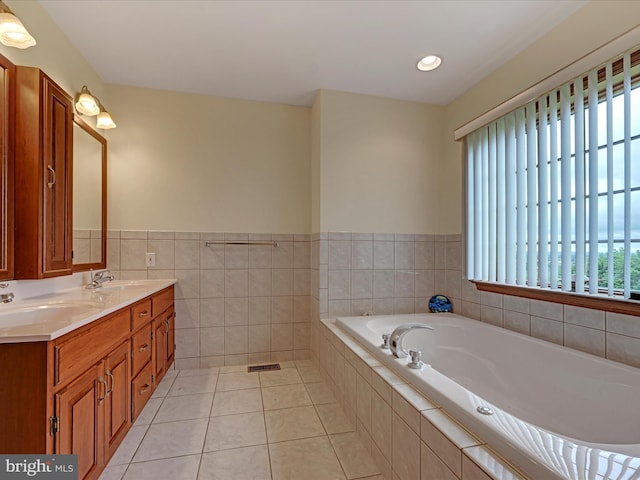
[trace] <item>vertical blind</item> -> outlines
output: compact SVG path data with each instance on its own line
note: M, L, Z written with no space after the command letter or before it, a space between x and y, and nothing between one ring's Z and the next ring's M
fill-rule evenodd
M630 51L536 99L499 119L469 134L466 139L467 278L476 280L594 294L604 291L611 296L622 293L628 299L632 290L640 290L640 87L640 50Z

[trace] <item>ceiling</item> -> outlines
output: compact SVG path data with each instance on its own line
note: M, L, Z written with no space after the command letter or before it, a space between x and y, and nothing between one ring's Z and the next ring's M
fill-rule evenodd
M316 90L322 88L445 105L545 34L549 30L586 4L586 0L425 0L420 1L354 0L237 0L116 0L106 1L40 0L41 4L106 83L110 83L295 105L311 106ZM418 72L416 62L429 53L443 57L441 68L431 72Z

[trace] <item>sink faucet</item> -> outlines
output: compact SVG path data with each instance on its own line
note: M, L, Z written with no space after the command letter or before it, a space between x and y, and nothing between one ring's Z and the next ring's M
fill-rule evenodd
M93 274L92 279L90 283L86 285L86 289L93 289L100 288L104 282L114 280L114 276L110 272L108 269L103 271L97 272Z
M0 294L0 302L5 303L9 303L13 301L13 299L15 296L13 292L11 292L4 294Z
M389 342L391 353L398 358L404 358L408 356L408 352L402 345L405 335L412 330L417 329L426 329L433 330L433 328L427 325L414 323L412 324L406 324L396 327L392 333Z

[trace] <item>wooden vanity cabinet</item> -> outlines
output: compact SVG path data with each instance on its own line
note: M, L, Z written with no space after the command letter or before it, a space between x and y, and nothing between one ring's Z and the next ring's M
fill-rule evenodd
M173 360L167 357L168 344L165 339L174 338L173 327L174 309L173 302L174 288L170 287L49 342L0 344L0 422L3 426L3 433L0 437L0 452L8 454L37 453L78 454L79 480L96 480L124 438L156 387L159 380L155 375L154 358L164 359L163 376ZM156 341L151 339L152 322L158 320L165 342L158 343L161 352L155 351ZM165 308L156 316L154 308Z
M18 159L15 166L15 243L21 247L14 252L15 279L35 279L72 274L72 189L73 107L72 98L39 68L16 66L15 154Z

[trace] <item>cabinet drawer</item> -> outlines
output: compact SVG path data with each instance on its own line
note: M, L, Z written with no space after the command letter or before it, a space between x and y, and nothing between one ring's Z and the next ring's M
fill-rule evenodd
M131 384L132 392L131 396L132 400L132 421L135 421L153 392L152 375L152 365L149 361L146 366L134 379Z
M150 359L152 350L151 345L151 324L149 323L133 336L132 349L132 376L135 376Z
M112 349L122 340L128 337L130 330L130 315L128 309L97 321L95 325L80 333L71 333L63 337L61 341L56 343L54 347L54 355L55 361L54 378L55 386L85 371L88 367L100 360L108 351Z
M172 286L156 294L152 297L152 301L153 315L154 317L160 314L168 308L174 303L174 290L173 286Z
M150 320L152 311L151 303L151 299L146 299L138 303L131 308L131 330L135 331Z

